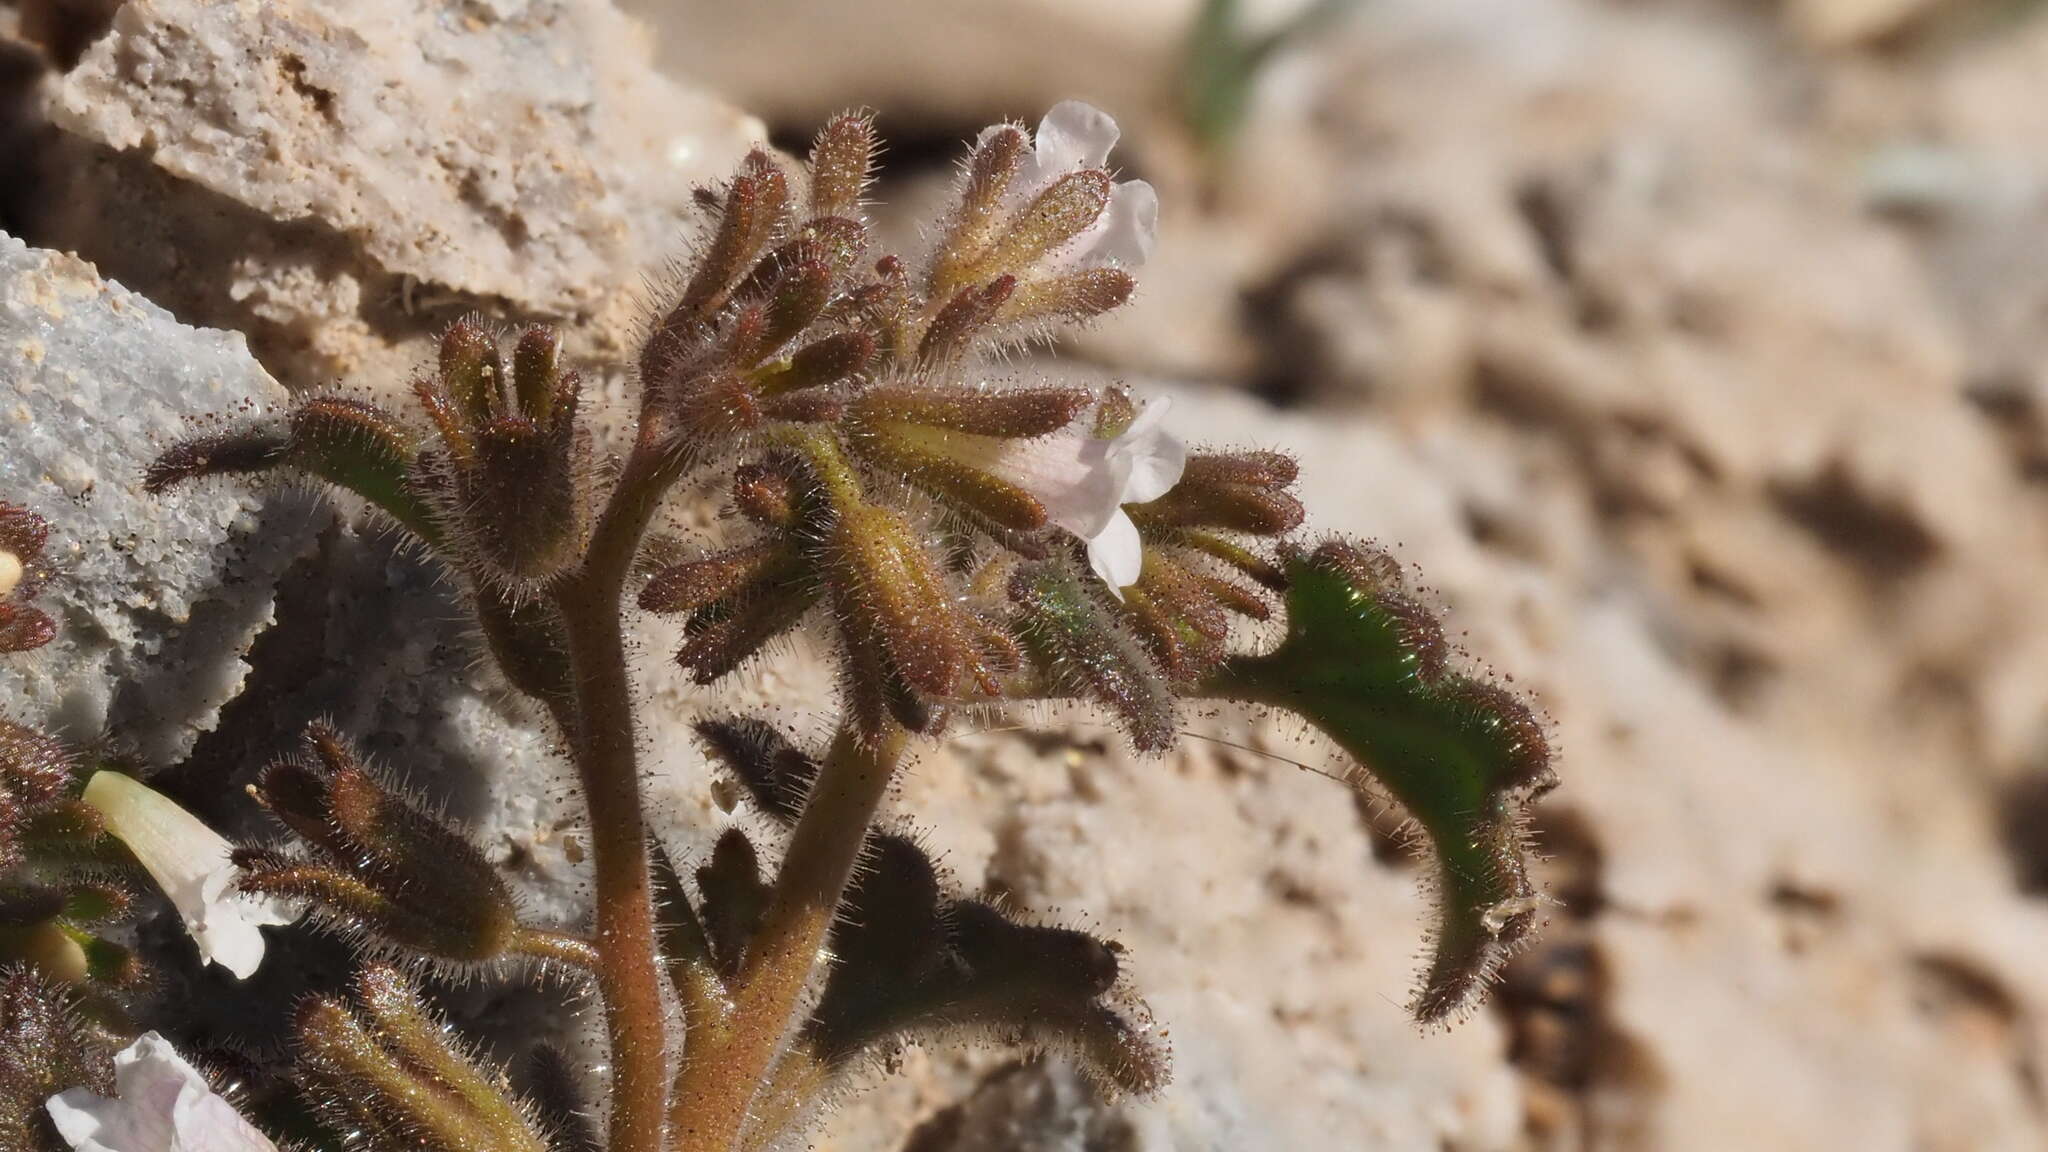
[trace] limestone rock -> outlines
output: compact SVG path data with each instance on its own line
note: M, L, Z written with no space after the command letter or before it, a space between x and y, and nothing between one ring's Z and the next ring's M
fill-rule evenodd
M269 499L246 489L206 486L155 497L141 491L143 470L158 448L218 415L251 415L274 409L286 394L252 359L240 334L184 327L149 301L101 278L89 264L0 235L0 419L0 499L26 506L52 524L47 557L57 574L37 602L59 622L59 637L44 649L0 663L0 700L9 716L84 740L111 732L148 765L164 767L180 759L244 683L246 647L271 618L274 583L306 539L308 510L301 499Z
M399 392L432 331L471 309L513 318L574 317L572 352L617 356L646 309L639 290L663 279L665 261L694 238L693 188L724 178L764 131L757 120L653 73L641 30L603 0L510 0L489 4L298 0L254 5L223 0L142 0L122 6L112 28L54 88L49 114L72 135L49 159L38 235L92 257L187 320L244 329L264 364L295 390L344 378ZM138 221L131 229L105 229L107 219Z
M54 106L59 125L118 149L143 148L161 168L282 221L312 218L355 239L371 259L386 269L474 295L501 297L531 310L563 313L588 309L646 249L668 243L694 172L735 160L747 133L743 117L631 67L631 29L607 5L543 0L485 5L397 5L299 0L253 6L209 0L145 0L123 6L110 33L63 83ZM663 192L634 185L648 168L668 170L673 186Z

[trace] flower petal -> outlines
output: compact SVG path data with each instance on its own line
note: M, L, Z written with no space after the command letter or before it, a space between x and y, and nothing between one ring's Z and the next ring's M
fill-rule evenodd
M1040 500L1054 524L1085 539L1099 532L1118 508L1121 479L1105 464L1110 442L1093 438L1079 422L1072 427L1032 440L997 440L990 437L950 436L948 448L960 458L1020 486ZM973 453L961 452L971 441L984 450Z
M236 872L230 860L231 844L168 798L120 773L101 771L89 780L82 798L101 812L109 832L122 841L174 904L205 961L221 964L243 980L253 973L262 959L264 943L258 927L292 922L285 905L231 891Z
M25 573L25 565L21 558L11 551L0 549L0 598L8 597L20 583Z
M1064 101L1051 108L1040 122L1034 137L1033 176L1043 182L1077 169L1102 167L1120 135L1120 130L1112 116L1082 101Z
M1140 267L1149 259L1156 242L1159 206L1156 192L1147 181L1134 180L1114 184L1106 209L1096 223L1071 248L1068 258L1072 263L1092 265L1109 263L1128 268Z
M1112 442L1109 452L1122 476L1118 505L1147 503L1164 495L1180 480L1185 468L1187 452L1185 443L1165 430L1164 419L1171 405L1170 397L1159 397L1147 402L1126 431Z
M275 1145L244 1119L156 1032L146 1033L115 1056L117 1098L103 1098L86 1089L71 1089L48 1098L45 1106L61 1137L77 1152L276 1152Z
M290 924L295 918L287 904L275 899L236 892L233 887L241 872L230 863L214 870L201 882L201 905L193 912L179 909L202 957L208 962L220 964L238 979L247 980L259 968L265 952L265 942L260 927Z
M1123 597L1120 589L1139 580L1143 566L1143 543L1135 523L1119 508L1100 532L1088 540L1088 554L1091 566L1096 575L1104 581L1120 601Z

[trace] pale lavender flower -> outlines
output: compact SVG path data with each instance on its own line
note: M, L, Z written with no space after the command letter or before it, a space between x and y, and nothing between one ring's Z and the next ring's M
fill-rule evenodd
M1125 431L1111 440L1091 436L1087 420L1045 437L999 441L987 457L974 462L1032 494L1045 506L1052 522L1086 541L1092 570L1121 598L1121 589L1139 579L1144 559L1140 533L1122 506L1158 500L1178 482L1186 465L1187 445L1165 429L1164 422L1171 400L1162 397L1148 401Z
M1010 211L1018 211L1062 177L1079 170L1105 168L1109 153L1120 137L1120 129L1111 115L1081 101L1066 101L1054 106L1041 120L1033 137L1033 150L1023 158L1006 194ZM1158 218L1158 196L1148 181L1134 180L1114 183L1105 209L1093 224L1045 259L1045 272L1104 265L1134 268L1146 262L1155 246Z
M287 906L275 900L236 892L233 886L240 872L230 861L231 844L169 799L124 774L102 771L90 778L82 798L100 812L110 833L122 841L174 904L205 961L222 965L241 980L255 973L265 953L262 926L288 924L294 919Z
M116 1098L103 1097L80 1087L49 1097L45 1106L60 1135L75 1152L277 1152L276 1145L246 1120L159 1034L148 1032L115 1056Z

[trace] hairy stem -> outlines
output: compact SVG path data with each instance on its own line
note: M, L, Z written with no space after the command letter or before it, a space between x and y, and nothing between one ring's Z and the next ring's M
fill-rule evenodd
M522 927L515 936L511 950L519 954L543 960L554 961L594 973L599 970L601 962L598 950L592 942L578 936L531 927Z
M622 631L621 597L638 545L677 469L643 441L630 456L594 533L584 567L554 593L567 634L574 693L574 722L570 741L590 817L597 900L597 971L604 1003L613 1074L608 1152L661 1152L666 1108L667 1039L636 744L636 728Z
M727 1026L690 1040L673 1095L672 1134L677 1152L731 1152L738 1144L756 1100L794 1024L798 1005L904 746L906 733L893 725L872 739L844 730L835 740L791 838L766 915L744 958Z

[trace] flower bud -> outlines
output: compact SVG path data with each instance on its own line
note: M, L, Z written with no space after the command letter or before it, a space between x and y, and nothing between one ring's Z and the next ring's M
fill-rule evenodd
M470 841L378 783L333 730L317 724L308 733L311 762L280 761L265 768L254 791L257 799L313 850L313 857L302 861L263 851L237 854L246 872L242 888L309 904L347 926L368 930L394 944L425 955L456 961L481 961L512 951L520 931L510 894L488 860Z
M963 288L937 314L921 339L918 351L918 362L927 369L939 369L956 363L968 353L1014 291L1017 283L1015 276L1004 275L978 287Z
M929 289L934 296L949 296L968 280L966 271L992 244L1002 223L1002 204L1029 146L1022 130L1006 124L985 133L969 159L964 185L944 242L935 255Z
M558 364L560 339L555 329L546 325L535 325L525 332L515 348L513 359L513 380L521 414L536 425L545 426L552 422L561 398L558 392L563 377Z
M1028 439L1048 435L1068 427L1085 412L1095 396L1089 389L1070 387L1016 388L1012 389L908 386L892 385L867 389L856 401L852 410L858 419L870 424L889 422L916 425L973 435L1001 438Z
M1099 169L1083 169L1060 177L1036 196L988 251L972 264L969 279L987 279L1007 274L1017 275L1093 227L1109 206L1113 183L1108 173Z
M477 431L475 468L458 471L463 535L493 576L513 584L540 583L557 575L579 560L588 513L580 476L572 423L544 430L523 419L504 419Z
M79 767L72 750L60 739L0 718L0 794L11 794L24 804L43 804L57 801L65 795Z
M1224 454L1200 453L1189 456L1178 484L1159 498L1145 504L1136 515L1148 526L1207 527L1258 535L1281 535L1301 526L1305 513L1300 501L1285 489L1295 480L1297 469L1293 459L1272 451Z
M763 381L763 391L790 392L831 385L856 376L863 372L876 356L876 343L872 335L862 332L846 332L824 337L801 348L793 355L784 371Z
M467 420L474 423L484 422L504 413L504 371L494 336L486 327L480 316L471 315L455 322L444 332L439 351L439 376L441 385Z
M1129 300L1136 287L1136 279L1121 268L1097 267L1075 270L1025 281L995 313L994 322L1005 325L1055 322L1082 323L1120 307Z
M30 605L0 601L0 654L30 651L47 645L56 636L56 624L50 617L39 609Z
M905 682L918 692L941 697L951 694L972 655L958 614L938 568L923 543L899 514L873 504L841 508L826 549L834 609L851 645L877 641Z
M77 997L25 964L0 970L0 1149L42 1150L48 1147L46 1108L54 1095L62 1094L67 1100L114 1092L114 1063L101 1030L87 1025L75 1009Z
M785 212L788 198L787 178L764 152L757 150L748 156L744 171L731 182L724 198L722 215L709 250L705 253L679 302L676 313L703 315L715 310L772 237Z
M416 457L393 437L387 471L408 494L430 507L433 527L453 545L451 559L463 564L480 583L530 591L578 563L588 523L587 449L576 421L581 393L577 374L560 369L558 336L544 325L527 329L514 349L512 379L506 382L495 339L476 321L453 325L444 339L439 375L414 382L415 393L439 431L444 451Z
M302 1073L319 1090L311 1095L331 1124L363 1134L377 1147L428 1147L449 1152L545 1152L548 1144L536 1133L524 1108L502 1088L502 1077L479 1069L474 1059L451 1044L446 1030L419 1003L417 991L393 969L379 966L367 969L357 981L361 1018L336 998L316 997L301 1005L296 1026Z
M875 465L903 477L907 481L943 500L951 509L966 516L973 523L995 531L1030 533L1047 526L1051 517L1045 505L1028 490L1000 476L936 451L918 448L915 439L900 427L875 434L861 445L861 455ZM1022 540L1011 540L1012 547L1029 548Z
M1193 574L1169 560L1149 557L1138 582L1125 590L1125 611L1140 635L1146 640L1161 668L1172 680L1184 683L1193 681L1224 658L1230 622L1225 608L1208 594Z
M748 520L763 526L785 528L793 526L797 520L800 486L809 486L797 464L787 456L774 456L767 460L743 464L734 470L733 497L735 508Z
M843 113L832 118L818 134L810 156L811 181L810 210L813 216L846 216L856 213L870 179L876 144L872 114L866 113Z
M65 896L62 891L51 887L11 882L0 886L0 933L10 933L54 919L64 912Z
M53 982L66 985L83 983L94 978L93 965L82 939L52 919L44 919L19 926L0 924L0 966L11 968L18 964ZM15 910L18 915L31 915L25 907Z
M48 859L86 860L95 856L107 831L105 820L97 808L78 799L57 799L26 810L20 819L18 834L23 849L33 856Z
M767 419L785 423L836 423L845 413L845 404L842 399L821 389L807 389L800 391L782 393L765 397L761 401L760 410Z
M659 614L694 611L728 595L758 579L769 566L784 557L780 542L763 542L721 552L698 560L670 565L655 574L641 590L638 601L643 609Z
M755 361L773 355L808 328L822 313L831 295L833 284L832 270L820 261L808 260L787 267L778 278L769 300L765 329Z
M418 989L395 968L375 964L363 970L356 981L356 997L372 1036L434 1089L453 1098L482 1127L491 1131L497 1140L493 1148L542 1150L546 1145L530 1130L530 1121L521 1105L504 1091L499 1077L487 1074L470 1056L451 1044L448 1030L423 1006Z
M1232 580L1204 573L1194 574L1198 585L1214 601L1228 611L1255 621L1265 621L1272 617L1272 605L1253 589L1247 588Z
M765 419L759 396L738 374L722 369L717 369L674 390L670 399L669 410L675 420L678 436L689 443L720 445L730 443L742 434L759 428Z
M1214 559L1255 581L1261 587L1277 592L1284 592L1287 587L1287 575L1270 557L1213 532L1182 529L1161 533L1171 544Z
M695 683L709 684L721 679L760 652L768 642L792 630L818 601L817 591L793 569L783 570L779 577L773 569L746 592L708 605L691 618L676 658L680 666L692 671Z
M867 228L857 220L841 216L828 216L805 221L792 238L778 245L759 258L747 275L729 294L733 300L757 303L772 298L793 269L811 265L823 271L827 284L834 284L853 271L868 243Z

